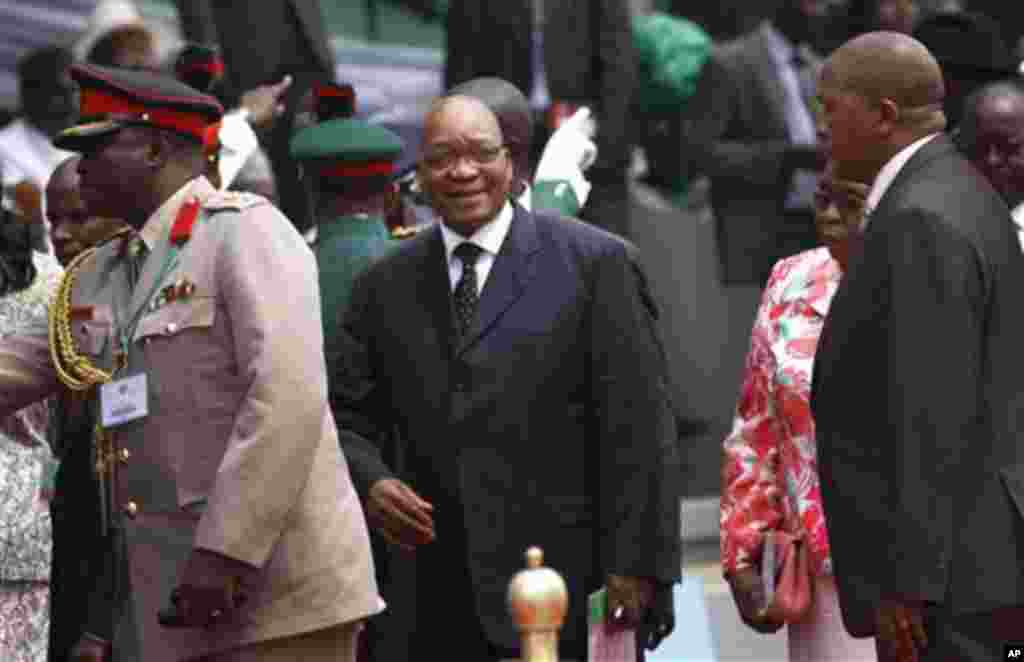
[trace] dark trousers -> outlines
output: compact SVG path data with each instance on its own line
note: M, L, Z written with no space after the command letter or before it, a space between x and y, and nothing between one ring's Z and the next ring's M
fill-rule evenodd
M983 612L971 614L952 614L943 604L925 608L925 628L930 644L920 662L989 662L1003 659L1003 646L1011 642L1019 643L1024 642L1024 607L1005 608L992 612Z
M431 499L435 506L434 514L437 541L417 551L416 627L412 637L412 659L444 659L489 662L504 660L517 660L521 657L518 648L507 648L490 641L486 634L477 610L474 587L466 559L466 534L461 515L462 505L450 498ZM586 660L586 640L566 642L566 629L584 625L565 623L559 653L561 660Z

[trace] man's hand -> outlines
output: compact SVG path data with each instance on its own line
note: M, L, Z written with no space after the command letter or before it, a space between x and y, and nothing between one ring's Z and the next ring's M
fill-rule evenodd
M749 567L737 570L729 574L728 579L733 596L743 622L757 632L768 634L777 632L785 623L770 620L765 612L766 604L766 598L759 573L755 568Z
M893 598L883 598L875 608L876 637L881 648L888 652L889 659L899 662L917 662L928 645L928 639L924 628L923 607L920 602Z
M252 567L240 562L203 549L195 549L188 559L179 585L172 593L170 607L160 611L159 622L166 627L210 627L231 619L233 612L245 602L246 596L242 589L242 578L256 570Z
M652 603L638 632L638 643L648 650L654 652L661 642L671 634L675 625L675 618L673 592L673 584L656 583L655 590Z
M380 479L371 486L366 509L367 518L371 526L389 543L397 546L405 551L414 551L417 546L430 543L435 539L434 525L432 516L433 506L422 498L400 479Z
M70 662L105 662L109 644L98 639L84 634L78 641L69 653L68 658Z
M632 577L610 574L606 577L607 599L607 624L629 628L638 628L644 620L648 609L653 603L655 591L655 583L652 579L640 577Z
M292 84L292 76L286 75L279 83L259 86L244 93L239 104L249 112L249 122L257 129L263 128L271 123L284 112L284 105L282 99L285 92Z

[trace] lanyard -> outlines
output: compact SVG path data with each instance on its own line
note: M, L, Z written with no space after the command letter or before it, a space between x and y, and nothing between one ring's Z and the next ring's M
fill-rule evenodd
M150 306L153 300L165 278L178 263L179 246L172 242L168 247L168 251L163 265L149 292L131 318L127 325L118 325L118 333L119 347L124 363L120 365L115 365L115 372L127 366L130 344L143 314Z
M178 263L178 257L182 247L191 237L194 224L198 217L201 204L199 200L193 196L180 207L170 231L168 248L165 260L151 290L131 318L128 325L123 327L118 323L120 361L115 364L114 373L127 366L130 344L143 314L151 304L165 278Z

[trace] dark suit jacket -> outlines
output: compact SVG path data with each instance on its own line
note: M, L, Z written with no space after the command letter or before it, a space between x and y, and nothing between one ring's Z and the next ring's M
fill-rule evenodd
M440 229L435 227L402 244L357 279L345 328L348 347L338 356L329 356L331 397L355 484L364 497L375 480L398 475L429 499L460 500L466 531L465 559L472 577L479 618L492 642L514 649L519 640L505 606L508 581L523 565L523 551L532 544L544 547L546 564L564 574L571 594L568 623L581 622L587 593L599 587L605 573L652 577L668 583L680 578L680 461L666 383L666 369L643 276L627 243L586 223L516 208L513 223L484 287L474 327L457 347L453 341L450 282ZM397 448L386 444L392 424L399 430ZM584 633L563 631L563 639L583 637Z
M628 111L635 79L635 62L629 6L627 0L598 0L583 2L572 0L543 0L546 19L544 25L544 63L551 99L593 106L598 120L598 160L594 167L600 180L602 171L623 172L629 162ZM482 2L478 0L451 0L446 20L447 50L444 81L445 89L478 76L497 76L510 81L529 96L533 84L532 43L534 28L532 2L528 0L503 0L499 2Z
M906 164L871 216L860 257L852 261L834 300L817 351L812 397L817 436L822 494L845 623L854 635L873 634L869 609L883 592L948 604L955 612L985 611L1003 606L1024 604L1024 446L1018 437L1024 426L1024 378L1020 358L1020 340L1024 335L1024 315L1020 303L1024 261L1006 205L944 136L927 144Z
M200 41L214 41L220 44L225 63L227 80L232 98L255 86L279 81L284 74L309 73L328 76L333 81L334 62L318 0L261 0L254 2L247 0L174 0L185 25L187 38Z
M712 182L711 197L716 223L717 244L722 281L728 284L764 284L774 264L780 259L818 245L811 214L784 214L784 203L792 182L793 164L788 158L791 147L786 118L785 90L775 65L766 34L767 22L739 39L716 47L703 69L696 91L684 110L682 151L692 158L695 170L708 176Z

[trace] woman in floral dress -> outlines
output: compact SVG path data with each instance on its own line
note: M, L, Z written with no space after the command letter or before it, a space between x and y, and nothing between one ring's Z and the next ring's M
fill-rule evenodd
M761 551L765 533L774 529L803 534L809 550L814 584L814 607L804 621L788 626L789 660L811 662L876 660L873 639L854 639L846 633L840 616L819 487L814 430L809 401L812 366L818 339L831 301L837 289L855 233L848 228L859 227L867 186L833 180L831 166L823 175L816 199L818 230L826 245L777 262L764 292L755 323L733 429L725 441L721 509L721 550L723 569L744 622L760 632L775 632L782 624L768 622L758 613L764 599L760 578Z
M48 412L46 403L39 402L5 419L0 419L0 660L7 662L45 662L47 655L49 608L48 600L51 547L50 518L43 485L52 469L52 459L46 439ZM21 253L12 247L8 235L16 234L14 222L3 217L4 232L0 232L0 337L46 324L47 304L60 276L60 267L52 256L29 251Z

